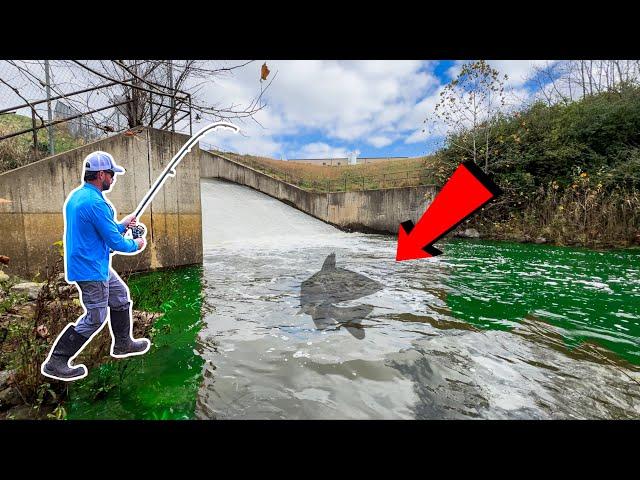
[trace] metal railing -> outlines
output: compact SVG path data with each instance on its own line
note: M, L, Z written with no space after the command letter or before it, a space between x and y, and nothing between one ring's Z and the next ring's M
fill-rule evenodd
M349 170L354 166L334 167L327 171L333 172L337 169L343 168L345 170L340 178L312 178L295 173L278 169L259 161L236 154L230 153L220 153L206 144L201 145L212 153L225 157L265 174L308 191L323 193L374 190L414 186L437 186L434 175L427 170L419 168L373 175L359 174Z
M142 103L149 103L149 118L152 122L150 126L154 126L153 106L168 108L168 115L159 129L166 129L170 124L172 131L175 131L175 125L189 116L189 131L192 136L192 107L191 94L175 89L171 92L153 91L134 84L134 79L127 79L123 81L111 82L97 86L83 89L66 94L29 102L7 108L0 109L0 115L16 113L19 109L30 108L32 122L31 127L0 136L0 142L7 139L26 134L31 132L34 152L38 152L38 131L92 115L99 112L133 103L134 99L113 103L106 106L89 110L75 115L67 116L61 119L52 121L44 121L40 118L40 125L36 119L38 115L35 107L41 104L63 99L67 100L75 96L112 87L118 84L122 84L135 90L143 91L149 94L149 99ZM171 105L166 105L154 101L154 97L167 97L171 99ZM119 130L96 126L98 130L115 133L128 130L129 126ZM54 153L50 132L50 154ZM185 114L176 120L177 112Z
M436 184L432 175L420 169L392 172L375 175L345 175L341 178L337 179L319 179L309 180L294 174L277 172L271 175L288 183L295 185L303 189L311 191L328 193L333 192L359 191L418 186L433 186Z

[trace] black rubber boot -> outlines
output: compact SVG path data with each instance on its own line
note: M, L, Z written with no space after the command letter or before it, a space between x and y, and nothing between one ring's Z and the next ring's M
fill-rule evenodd
M112 356L117 357L125 357L144 354L150 347L150 341L145 338L135 340L131 338L132 328L132 321L129 314L129 310L117 311L111 310L110 321L114 339L112 350Z
M76 332L73 325L68 325L56 343L48 361L42 365L41 370L43 375L60 380L67 381L79 380L87 375L87 368L83 365L70 367L69 362L70 358L77 354L87 342L87 338L81 335Z

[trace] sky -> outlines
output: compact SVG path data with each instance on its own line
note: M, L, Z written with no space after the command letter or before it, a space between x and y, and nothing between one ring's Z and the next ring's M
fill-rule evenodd
M265 89L262 98L265 107L254 115L255 120L232 120L242 131L241 136L220 129L205 137L206 144L222 150L281 159L345 157L352 151L360 157L382 157L389 156L412 157L431 153L441 145L446 130L443 126L433 131L423 132L425 119L433 119L434 108L445 85L455 78L465 60L412 61L400 60L379 61L361 60L267 60L270 73L266 82L260 82L260 69L265 60L257 60L244 67L202 83L202 79L194 80L200 83L199 101L210 105L242 107L248 105ZM488 60L491 66L508 76L506 86L511 107L517 107L530 100L536 91L536 83L528 79L534 67L550 65L555 62L540 60ZM53 83L65 92L87 87L86 71L53 61ZM42 88L31 85L6 63L0 61L0 77L21 88L22 93L33 100L44 98ZM0 104L5 107L24 102L7 88L0 84ZM43 77L42 67L26 61L25 66L38 78ZM247 63L243 61L215 61L212 65L226 67ZM101 106L108 99L91 93L93 108ZM188 123L184 122L177 129L188 134ZM205 123L194 123L194 132ZM17 113L30 115L28 109ZM182 90L192 91L187 84ZM38 109L47 109L43 103Z
M359 157L416 156L432 153L441 143L444 130L430 134L423 132L425 118L432 116L442 88L455 77L464 61L458 60L432 61L335 61L325 60L303 61L290 60L284 61L266 60L270 73L268 80L274 80L263 95L266 107L255 115L256 121L235 121L243 131L242 135L216 132L206 138L206 142L222 150L245 154L261 155L279 159L344 157L355 151ZM200 97L216 104L249 104L267 82L259 82L261 61L257 61L201 90ZM535 92L535 83L527 79L534 66L543 66L553 62L520 60L501 60L488 62L508 78L506 84L513 107L528 101Z

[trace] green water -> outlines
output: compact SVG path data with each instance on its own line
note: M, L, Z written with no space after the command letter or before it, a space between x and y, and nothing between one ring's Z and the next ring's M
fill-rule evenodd
M156 272L131 276L128 282L135 309L164 313L155 323L151 334L152 348L143 356L109 361L91 370L86 378L70 385L67 406L67 419L193 419L197 393L202 377L203 359L194 353L198 332L201 326L202 267L188 267L180 269Z
M514 330L525 318L545 322L559 329L566 346L571 349L585 342L595 343L609 350L630 363L640 366L640 249L600 252L583 249L484 241L449 241L447 245L447 262L453 266L451 277L446 282L450 288L446 299L452 315L482 329Z
M274 259L267 261L259 255L256 263L233 255L228 261L206 257L204 266L135 275L128 282L136 309L163 312L153 329L151 350L144 356L109 361L91 370L87 378L69 385L70 399L66 406L69 419L176 419L209 418L209 413L198 413L196 403L199 395L206 395L201 401L215 412L221 408L220 391L224 394L225 362L230 363L227 374L235 377L238 366L226 357L240 350L245 335L257 343L249 347L240 365L250 364L239 377L250 385L266 381L270 367L277 378L275 389L280 396L291 375L285 353L278 354L270 364L260 360L272 343L260 346L259 342L273 341L273 335L265 335L264 322L300 326L300 318L279 311L291 302L291 312L298 310L298 283L272 283L286 274L306 279L304 254L296 250L282 266ZM500 330L517 334L532 326L549 325L560 338L562 357L586 342L601 346L622 362L640 366L640 250L597 252L582 249L483 241L449 241L442 245L445 253L436 263L410 266L392 260L393 246L386 237L346 236L339 258L349 258L358 265L369 265L377 271L389 270L378 278L385 286L382 297L385 315L389 308L408 313L416 307L408 299L416 297L415 287L429 278L427 291L446 301L446 312L435 304L422 307L437 309L456 322L462 322L484 331ZM209 350L210 362L219 368L209 376L217 381L203 390L205 358L196 353L202 323L201 316L203 277L212 287L206 291L219 313L209 319L210 337L230 345ZM407 337L406 322L371 315L368 334L371 350ZM325 347L339 352L350 351L350 345L366 357L369 351L359 351L366 345L336 332ZM296 348L302 352L320 334L311 328ZM274 288L283 288L283 296L276 301L262 302L263 296ZM431 325L416 323L410 330L424 329L431 336L442 322ZM296 418L300 410L283 408L283 418ZM264 399L256 402L256 408L268 408L271 401ZM216 328L224 328L227 321L231 329L220 336ZM584 361L578 358L571 368L577 372ZM445 341L452 333L446 329L438 330ZM537 334L525 340L538 343L540 338ZM524 351L514 342L512 352ZM541 376L539 389L547 379ZM228 387L237 395L235 384ZM251 328L260 328L253 337ZM317 263L326 256L324 250ZM337 418L347 415L340 411Z

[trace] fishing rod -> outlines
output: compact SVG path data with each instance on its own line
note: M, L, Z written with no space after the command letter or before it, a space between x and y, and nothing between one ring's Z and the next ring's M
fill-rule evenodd
M157 179L154 184L139 204L134 213L136 220L141 215L168 178L176 175L176 167L180 162L191 150L197 143L200 138L210 131L220 128L224 128L229 129L238 134L239 128L230 123L224 122L215 122L204 127L193 135L181 148L168 164L161 174ZM145 233L145 227L140 224L127 230L131 230L133 238L143 237Z

